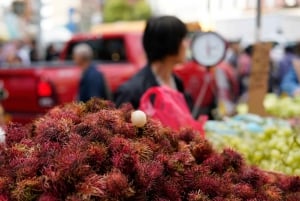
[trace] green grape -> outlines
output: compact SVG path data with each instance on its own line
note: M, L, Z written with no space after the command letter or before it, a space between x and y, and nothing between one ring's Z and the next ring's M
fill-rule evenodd
M244 157L249 164L257 166L268 171L280 172L291 175L300 175L300 135L297 135L295 131L289 126L283 126L280 121L276 122L272 126L268 125L262 133L252 133L246 130L241 130L244 128L241 123L239 132L232 132L236 134L221 134L212 132L207 135L207 137L212 143L215 146L220 150L229 147L234 149L240 152ZM288 102L291 100L288 99L284 102ZM264 122L268 122L266 118Z

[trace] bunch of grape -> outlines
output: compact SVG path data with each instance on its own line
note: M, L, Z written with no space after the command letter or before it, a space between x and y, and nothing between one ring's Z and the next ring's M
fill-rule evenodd
M222 149L226 147L230 147L242 153L245 158L250 164L255 165L259 167L268 171L272 171L284 173L291 175L300 175L300 135L296 134L293 130L289 128L277 127L267 128L262 134L255 134L247 132L236 134L238 135L221 135L217 133L207 133L208 138L218 149Z
M288 97L278 97L277 95L273 94L268 94L265 98L264 102L264 106L266 110L270 115L283 118L291 118L300 117L300 106L299 108L300 102L300 97L294 97L296 98Z

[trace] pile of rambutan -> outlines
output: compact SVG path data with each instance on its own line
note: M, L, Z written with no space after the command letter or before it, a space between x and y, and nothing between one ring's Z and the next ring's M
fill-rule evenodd
M22 126L14 124L8 125L6 129L6 143L1 145L0 152L0 201L10 200L23 201L62 201L87 201L91 200L116 201L241 201L300 201L300 178L267 173L254 167L247 166L241 156L229 148L220 153L216 152L208 141L204 139L197 133L190 129L183 129L179 132L163 127L159 122L149 118L147 124L141 128L134 127L130 121L132 109L128 104L118 110L109 102L94 99L86 104L71 104L61 107L57 107L48 112L45 116L35 121L32 125Z

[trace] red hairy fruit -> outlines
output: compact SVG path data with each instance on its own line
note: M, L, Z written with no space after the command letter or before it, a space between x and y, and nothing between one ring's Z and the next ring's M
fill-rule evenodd
M25 129L24 128L22 125L13 123L9 123L6 127L5 129L6 135L6 143L8 146L12 146L13 144L18 143L25 138L26 138L30 137L30 133L29 130Z
M225 167L229 168L233 168L233 169L238 171L241 170L244 164L244 162L242 156L238 153L230 149L225 149L221 155L223 158L224 163L223 163Z
M0 193L0 201L9 201L8 196L6 195L1 195Z
M41 179L39 178L32 178L24 180L16 183L16 186L12 192L12 198L16 200L28 201L37 199L38 198L40 193L42 193L41 184Z
M256 193L254 189L249 184L241 183L236 185L235 185L232 190L232 192L235 192L236 196L244 200L252 199L255 198Z
M81 114L82 116L84 109L84 105L82 104L78 104L73 103L63 106L59 106L52 109L48 112L48 116L52 118L53 119L57 119L57 120L61 119L65 119L71 121L75 124L76 124L80 123L81 119Z
M202 163L204 161L208 158L214 153L212 146L207 140L203 139L202 139L197 142L193 143L190 144L191 148L191 152L195 158L198 164Z
M89 161L89 164L93 167L102 167L100 166L104 164L103 163L107 160L108 155L107 150L105 146L101 144L90 144L87 150L87 157Z
M95 113L101 110L113 110L115 109L115 105L111 102L102 100L101 99L93 98L85 104L84 112L87 113Z
M78 104L74 103L54 108L43 117L35 121L31 126L23 126L11 124L7 126L7 143L0 145L0 200L33 201L56 201L60 200L73 201L95 200L114 201L124 200L141 201L244 201L300 201L300 178L268 173L246 165L242 157L237 153L229 149L224 150L221 154L215 151L210 143L190 129L184 129L178 132L162 126L159 121L148 118L147 123L143 128L135 128L130 121L132 106L124 106L119 110L114 108L113 104L97 99L93 99L86 104L82 103Z
M265 196L268 200L272 201L276 201L281 200L283 199L282 195L282 191L277 187L273 186L265 186L263 190Z
M59 199L55 196L51 194L47 193L45 193L41 195L38 199L38 201L59 201Z
M189 143L194 140L197 135L197 132L189 128L184 128L186 129L181 130L179 134L179 139L185 141L187 143Z
M137 169L137 184L146 191L150 189L155 183L157 179L163 175L164 168L163 167L159 162L154 161L152 162L139 164L139 165Z
M203 163L203 165L208 167L211 171L211 172L219 174L224 174L224 173L226 170L224 166L224 161L223 157L216 153L211 155L210 156L210 157L206 159Z
M203 192L210 197L215 197L219 195L222 195L224 189L220 188L223 186L222 183L223 182L221 178L217 176L209 175L205 175L197 181L198 183L199 189Z
M92 175L90 175L85 178L84 182L78 184L76 188L78 193L78 196L83 200L89 200L92 198L96 198L100 199L106 197L107 197L106 192L106 183L105 179L101 176L94 174Z
M73 124L71 120L65 119L55 119L47 117L41 119L36 121L34 125L35 125L35 132L37 136L36 138L38 142L50 142L48 141L55 142L63 143L67 141L68 141L71 131Z
M210 201L209 197L204 194L200 191L196 192L193 192L188 195L188 200L191 201Z
M116 170L113 170L113 171L104 177L104 179L106 183L106 191L109 197L114 198L122 199L124 198L128 198L133 196L135 192L131 187L129 184L126 176L120 172Z

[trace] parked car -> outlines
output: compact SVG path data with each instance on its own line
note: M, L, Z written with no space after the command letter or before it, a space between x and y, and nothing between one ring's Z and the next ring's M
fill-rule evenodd
M5 67L0 68L0 81L3 82L3 86L9 95L7 99L2 102L4 109L10 116L12 121L23 123L31 122L31 120L44 113L50 108L56 105L67 103L76 100L81 72L79 68L72 63L72 53L75 46L80 43L87 43L93 48L95 63L97 63L99 70L103 72L108 86L113 94L119 86L135 74L145 64L145 58L141 42L142 33L117 33L115 32L111 34L107 33L102 35L96 34L82 34L74 36L65 46L60 56L60 61L50 63L42 62L33 64L28 67L23 66Z

